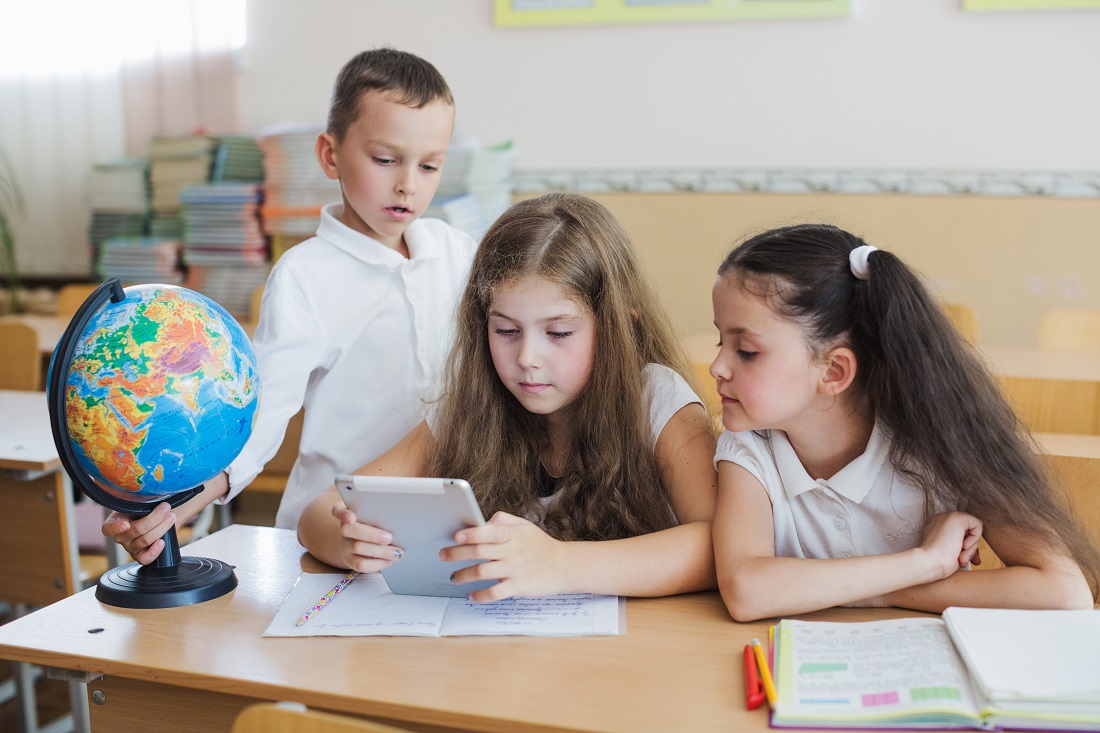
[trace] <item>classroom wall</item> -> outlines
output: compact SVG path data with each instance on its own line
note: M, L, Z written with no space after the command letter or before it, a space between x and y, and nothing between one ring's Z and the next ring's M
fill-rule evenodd
M1100 10L964 14L959 0L854 0L851 17L834 19L506 29L493 26L491 0L373 0L369 2L264 0L248 3L248 46L242 60L240 119L249 130L284 121L322 122L335 74L346 59L363 48L388 45L426 56L445 74L457 97L457 136L477 135L486 143L515 140L520 171L595 171L763 169L1036 172L1100 173L1100 94L1095 93L1100 61ZM710 329L709 289L714 270L730 246L746 233L793 221L826 220L848 227L911 261L944 299L976 308L985 341L1010 345L1034 345L1039 316L1048 307L1100 308L1100 273L1095 252L1100 241L1100 186L1092 198L750 193L596 193L627 226L653 272L679 330L686 335Z
M254 0L248 3L247 42L241 78L241 121L248 128L289 120L323 121L333 77L347 58L365 48L387 44L423 55L437 65L454 89L458 105L458 131L491 142L516 140L519 168L627 169L717 167L873 168L1100 171L1100 94L1095 93L1100 61L1100 10L963 13L960 0L852 0L854 14L846 18L516 29L494 27L490 0Z
M1000 345L1034 346L1041 313L1052 307L1100 308L1100 199L1026 197L816 194L812 195L675 193L671 194L595 194L626 226L654 277L663 300L681 334L713 333L710 290L717 267L736 241L767 228L809 221L824 221L850 229L878 247L894 251L920 272L941 300L972 306L979 317L982 341Z

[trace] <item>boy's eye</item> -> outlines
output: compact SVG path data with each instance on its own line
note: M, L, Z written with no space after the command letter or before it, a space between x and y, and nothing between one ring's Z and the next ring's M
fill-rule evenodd
M395 161L391 158L375 156L374 155L373 160L377 163L383 165L389 165Z
M552 338L559 339L563 339L571 336L574 332L552 331L547 332Z
M426 164L421 166L422 170L430 173L434 172L438 170L438 166Z

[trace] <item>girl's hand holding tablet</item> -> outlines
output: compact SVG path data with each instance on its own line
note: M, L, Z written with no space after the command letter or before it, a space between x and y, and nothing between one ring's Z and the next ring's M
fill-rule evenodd
M532 522L505 512L496 512L486 525L462 530L455 535L458 545L440 550L440 558L446 561L474 560L480 559L489 561L457 570L453 577L454 583L466 583L486 579L496 579L500 582L488 588L472 592L469 599L479 602L490 602L517 596L526 597L554 595L568 590L560 584L561 579L568 576L567 544L551 537Z
M332 516L338 520L343 540L342 544L341 559L348 568L363 573L377 573L403 557L403 549L392 546L393 536L389 531L358 522L354 511L348 508L344 502L340 501L332 506Z

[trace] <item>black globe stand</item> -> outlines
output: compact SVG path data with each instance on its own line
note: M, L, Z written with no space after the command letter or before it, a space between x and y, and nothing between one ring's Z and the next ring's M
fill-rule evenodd
M177 533L173 525L163 537L164 547L156 560L148 566L135 562L111 569L102 575L97 585L96 598L107 605L130 608L168 608L194 604L220 597L237 587L237 579L231 566L221 561L207 558L181 556ZM117 497L103 489L81 468L67 433L65 409L65 384L69 367L80 336L95 313L109 301L117 304L126 298L118 278L111 278L98 287L79 308L63 334L51 359L47 380L48 402L52 433L62 464L76 486L96 503L136 519L147 515L163 501L176 508L205 489L202 485L152 501L131 501Z

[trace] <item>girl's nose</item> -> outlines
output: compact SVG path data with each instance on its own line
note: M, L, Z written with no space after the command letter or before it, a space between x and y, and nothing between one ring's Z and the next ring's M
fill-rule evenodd
M723 354L721 350L711 363L708 370L711 376L717 381L728 381L730 377L727 360L723 358Z
M519 366L525 369L534 368L538 368L540 361L540 357L538 353L537 346L534 339L523 337L521 342L517 360Z

